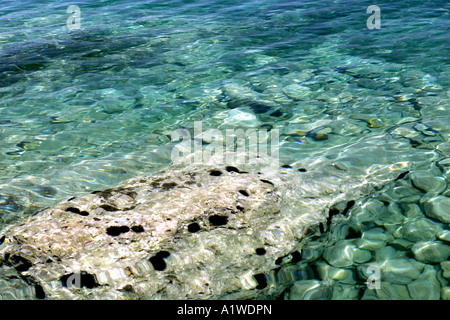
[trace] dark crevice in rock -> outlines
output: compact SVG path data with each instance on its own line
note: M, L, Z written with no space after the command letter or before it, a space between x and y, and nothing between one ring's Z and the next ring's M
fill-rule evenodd
M303 168L299 168L298 171L303 173L306 172L307 172L307 170Z
M86 211L81 211L77 208L73 207L70 207L66 209L66 212L70 212L84 216L88 216L90 214Z
M111 236L118 236L123 233L129 232L130 230L130 228L126 226L112 226L107 228L106 233Z
M194 222L192 223L191 223L187 226L187 230L192 233L198 232L200 229L200 225L198 223Z
M243 190L239 190L239 193L243 195L244 196L248 197L249 195L249 193L247 191Z
M153 266L156 271L161 271L165 270L166 266L167 266L165 261L164 259L170 256L170 253L167 251L160 251L154 256L149 259L149 261Z
M408 173L409 175L409 171L405 171L407 172L404 172L397 176L397 178L393 181L397 181L405 178Z
M284 165L282 166L281 167L281 168L290 169L292 169L292 166L288 165Z
M3 236L1 237L0 238L0 244L1 246L4 242L6 238L7 237Z
M105 199L107 199L112 196L112 195L115 191L112 189L105 189L107 190L99 191L95 191L91 193L94 194L95 194L100 196L104 198Z
M212 170L211 172L210 170L210 175L213 176L218 176L222 175L222 172L218 170Z
M169 190L170 190L177 186L177 183L173 182L169 182L167 183L163 183L161 187L163 191L164 190L166 191Z
M283 114L283 112L281 112L281 109L279 109L270 114L270 116L277 117L281 117Z
M74 273L63 275L60 279L60 281L64 287L68 288L69 287L73 287L79 289L84 287L85 288L91 289L99 286L95 275L83 271L79 273Z
M357 230L356 230L353 228L349 228L347 236L346 235L345 239L358 239L362 237L362 235L361 231Z
M354 200L350 200L349 202L348 200L346 207L343 211L342 214L345 215L347 214L350 209L354 206L355 202Z
M262 255L266 254L266 250L263 248L256 248L255 253L258 255Z
M140 225L136 226L132 226L131 229L133 232L137 233L141 233L145 231L143 227Z
M46 295L41 285L37 284L36 283L34 287L35 289L35 295L37 299L45 299Z
M260 179L261 182L269 184L273 186L275 185L271 182L271 181L263 179Z
M104 205L100 205L99 207L109 212L112 212L119 211L119 209L113 206L106 204L102 204Z
M302 259L301 254L297 251L295 251L291 253L291 263L296 263L301 261Z
M126 195L134 199L137 195L137 192L133 191L129 191L125 193L127 194Z
M128 284L123 287L124 288L119 289L119 291L126 292L134 292L134 289L132 285Z
M227 172L231 172L240 173L239 169L235 167L231 166L228 166L225 168Z
M326 223L328 227L331 225L332 219L334 216L340 213L339 209L335 208L330 208L327 219L327 223Z
M237 205L236 208L237 209L242 212L244 212L245 208L239 205Z
M258 284L256 287L256 289L260 290L266 288L267 286L267 282L266 278L264 274L256 274L252 277L254 277Z
M24 272L30 269L32 265L32 263L28 260L27 259L20 256L14 255L10 257L8 261L18 272Z
M222 226L227 224L228 222L228 217L220 215L213 215L209 217L209 222L214 226Z

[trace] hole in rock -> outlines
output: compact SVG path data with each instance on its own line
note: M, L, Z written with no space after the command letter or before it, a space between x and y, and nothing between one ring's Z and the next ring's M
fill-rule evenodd
M260 181L271 185L274 186L274 185L271 181L263 179L260 179Z
M239 211L243 212L245 209L245 208L239 205L236 206L236 207Z
M401 173L394 181L400 180L406 177L406 175L410 172L408 171Z
M150 262L153 266L156 271L163 271L166 267L166 261L165 263L164 259L170 256L170 253L166 251L160 251L154 256L149 259Z
M264 255L266 252L267 251L263 248L256 248L255 252L256 252L257 255Z
M301 259L301 254L297 251L295 251L291 253L291 262L294 263L300 262L302 258Z
M277 110L274 112L270 114L270 116L277 117L279 117L283 115L283 114L279 108L278 110Z
M332 221L333 216L334 216L340 213L339 209L335 208L330 208L329 213L327 219L327 226L330 226Z
M145 231L143 227L139 225L137 226L135 226L131 227L131 229L133 232L140 233Z
M98 195L106 199L107 199L111 196L114 191L111 189L105 189L107 190L99 191L93 191L92 194Z
M62 282L63 287L70 287L68 286L78 289L84 287L90 289L94 288L99 286L95 275L83 271L79 273L74 273L63 275L60 279L61 284Z
M126 226L112 226L107 228L106 233L111 236L117 236L123 233L129 232L130 230L130 228Z
M278 257L280 258L276 259L275 263L276 265L280 265L282 263L283 257Z
M264 274L256 274L252 277L254 277L258 284L255 288L260 290L263 289L267 287L267 282L266 278Z
M243 195L244 196L248 197L249 195L247 191L243 190L239 190L239 193Z
M164 190L168 190L172 189L177 186L177 183L173 182L168 182L170 183L163 183L161 187Z
M227 172L231 172L240 173L239 169L235 168L237 167L232 166L228 166L225 168Z
M126 193L126 195L134 199L137 195L137 192L131 191L130 191Z
M299 168L298 171L301 172L307 172L307 170L303 168Z
M284 165L280 167L287 169L292 169L292 166L288 165Z
M3 236L1 237L0 238L0 244L1 246L4 242L6 238L7 237Z
M218 176L222 175L222 172L218 170L212 170L211 172L210 170L210 175L213 176Z
M129 284L125 285L122 289L118 289L121 291L128 292L134 292L134 289L132 285Z
M343 211L342 214L345 215L346 215L349 210L354 206L355 202L354 200L350 200L349 202L348 200L346 207Z
M209 217L209 222L214 226L219 226L226 225L228 222L228 217L219 215L213 215Z
M104 204L100 206L99 207L109 212L114 212L119 210L119 209L113 206L106 204Z
M81 211L77 208L73 207L70 207L66 209L66 212L70 212L84 216L88 216L90 214L86 211Z
M200 228L199 224L194 222L194 223L189 224L187 228L188 231L192 233L198 232L200 229Z
M19 256L14 255L10 257L9 261L18 272L23 272L29 270L29 269L32 265L32 263L28 260L20 256Z
M44 291L41 285L37 284L33 287L35 287L35 295L37 299L45 299L46 296Z
M349 228L347 236L346 235L345 239L358 239L362 237L362 235L361 231L357 230L356 230L353 228Z

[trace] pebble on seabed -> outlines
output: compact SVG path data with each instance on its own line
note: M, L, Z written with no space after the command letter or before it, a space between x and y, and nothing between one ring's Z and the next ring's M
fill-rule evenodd
M440 221L444 223L450 223L450 197L442 196L437 196L427 201L424 206L424 210L426 215L431 218Z
M308 290L316 290L326 281L333 291L331 299L397 299L406 300L413 299L450 300L450 287L444 286L450 277L450 245L450 232L445 224L450 222L450 197L439 195L447 186L445 179L424 171L410 173L412 183L405 181L391 186L380 192L382 201L375 198L369 198L360 206L353 208L348 220L343 226L333 226L335 242L327 247L326 242L314 241L316 249L324 247L322 256L315 255L314 259L310 259L306 262L314 265L320 282L310 282L299 285L296 298L304 299ZM378 266L381 272L381 289L365 289L363 294L351 281L357 272L359 279L367 279L372 275L368 270L368 266ZM346 233L336 231L346 227L355 226L362 231L359 237L346 238ZM317 296L311 293L309 299Z

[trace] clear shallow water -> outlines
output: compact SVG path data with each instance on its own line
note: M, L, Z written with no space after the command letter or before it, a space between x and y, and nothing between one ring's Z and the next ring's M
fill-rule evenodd
M170 164L171 132L179 128L192 128L194 121L202 120L204 128L246 127L250 126L278 128L282 131L280 146L281 159L287 164L317 157L338 158L340 153L353 143L373 139L387 132L398 138L398 153L404 153L405 160L416 164L448 157L449 117L449 7L447 1L385 1L376 3L381 8L381 30L368 30L366 7L375 3L348 1L219 1L127 1L77 2L81 9L81 30L69 31L66 26L68 2L62 3L53 1L42 4L32 1L0 2L0 222L5 225L71 195L102 189L134 176L151 173ZM253 100L271 102L271 111L265 112L242 104L242 95ZM406 122L421 123L423 134L415 135L396 126ZM253 123L243 123L229 111L238 108L253 116ZM327 127L327 139L318 139L304 134L322 126ZM385 157L388 163L390 154L378 145L379 153L368 157ZM414 155L416 148L430 150L418 158ZM347 163L350 169L358 170L358 161Z

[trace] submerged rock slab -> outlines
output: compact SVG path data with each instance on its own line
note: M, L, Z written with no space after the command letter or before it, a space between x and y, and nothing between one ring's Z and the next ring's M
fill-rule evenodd
M381 175L352 175L327 163L311 172L292 168L270 173L263 170L248 170L231 166L204 166L170 170L154 176L133 178L114 188L68 199L4 230L0 236L0 278L3 298L28 299L38 298L57 299L243 299L275 297L281 293L289 279L280 280L276 275L280 267L300 257L303 236L308 228L326 222L330 206L366 195L399 173L387 166Z

